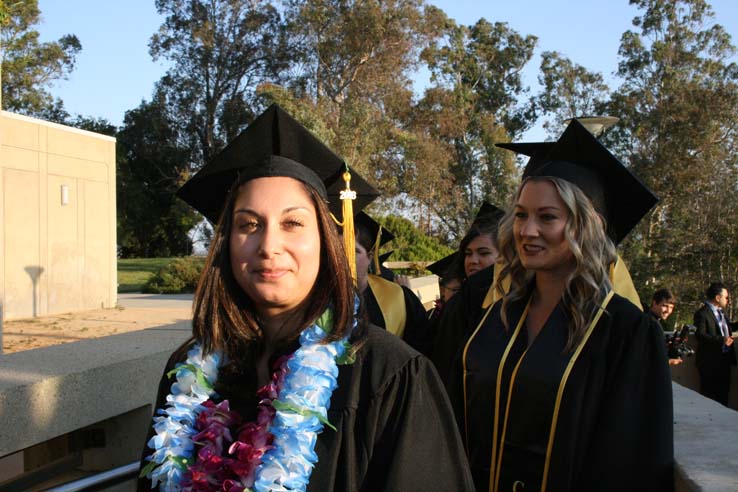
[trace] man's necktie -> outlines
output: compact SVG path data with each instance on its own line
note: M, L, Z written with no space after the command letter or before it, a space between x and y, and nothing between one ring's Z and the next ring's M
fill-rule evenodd
M730 332L727 323L723 310L719 308L718 311L718 319L721 332L722 336L730 336ZM728 352L731 348L723 343L722 348L722 352Z

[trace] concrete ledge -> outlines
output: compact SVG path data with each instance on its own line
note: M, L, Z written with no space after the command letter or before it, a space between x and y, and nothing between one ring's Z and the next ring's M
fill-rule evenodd
M190 321L171 325L0 356L0 457L84 427L153 403L164 366L171 352L191 335Z
M738 490L738 454L736 444L738 440L738 413L679 384L673 382L674 414L674 448L676 463L676 492L734 492Z
M408 287L411 289L424 305L428 309L433 306L434 301L438 298L440 294L438 282L438 276L434 275L428 275L430 276L417 277L408 279Z

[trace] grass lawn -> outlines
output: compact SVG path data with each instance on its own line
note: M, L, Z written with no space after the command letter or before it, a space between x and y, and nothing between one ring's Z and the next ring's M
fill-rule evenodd
M134 259L118 259L117 263L118 273L118 293L140 292L147 280L157 272L161 268L171 262L175 258L138 258Z

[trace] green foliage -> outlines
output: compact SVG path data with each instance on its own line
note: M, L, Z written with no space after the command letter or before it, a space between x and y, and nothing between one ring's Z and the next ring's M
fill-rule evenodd
M392 250L393 254L389 261L434 261L444 257L454 251L436 239L426 235L421 231L409 220L395 215L389 215L384 217L377 217L376 220L395 235L393 241L383 248L379 254Z
M191 292L195 291L204 263L204 258L200 257L183 257L181 258L176 258L165 266L158 270L156 274L149 279L145 285L143 291L149 293L167 294Z
M12 2L2 4L3 20L0 24L0 50L2 82L2 101L3 109L33 116L44 117L53 121L59 121L59 114L65 115L61 101L54 99L48 91L49 86L56 80L64 78L74 68L75 58L81 49L81 44L75 35L66 35L54 42L39 42L39 32L34 28L40 21L40 13L37 0L11 1Z
M188 176L188 168L191 161L191 150L181 142L175 123L169 119L162 98L156 98L152 103L144 102L137 108L126 113L124 124L117 136L117 187L118 237L119 253L121 257L162 257L187 255L192 253L192 242L188 233L202 218L174 194Z
M144 286L149 279L161 269L170 263L174 259L170 258L131 258L127 259L118 259L117 263L118 281L118 293L135 292L139 292L143 291Z
M64 124L77 128L113 137L116 137L118 132L118 128L104 118L100 117L94 117L79 115L72 119L68 118L64 121Z

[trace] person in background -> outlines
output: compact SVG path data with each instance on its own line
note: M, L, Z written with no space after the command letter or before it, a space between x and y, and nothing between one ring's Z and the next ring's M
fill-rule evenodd
M511 208L499 224L498 247L504 259L496 284L501 288L506 279L510 282L503 298L488 309L467 342L449 385L477 490L497 492L514 490L557 491L671 491L673 487L673 427L671 382L662 330L638 306L614 292L609 273L617 258L615 247L657 201L656 197L591 135L576 119L543 157L527 167Z
M348 182L361 184L360 176L347 173L345 163L279 107L274 104L182 187L178 194L217 226L194 299L193 336L170 356L159 386L154 421L147 438L137 491L221 490L235 492L276 490L334 492L418 490L474 490L447 396L430 362L397 338L359 316L360 304L346 250L331 216L331 190Z
M407 287L370 273L370 267L377 268L378 264L375 260L376 253L380 246L392 240L394 236L366 213L361 212L355 217L357 286L364 299L365 307L369 322L401 338L412 347L427 356L430 344L430 330L424 307L416 295Z
M461 291L462 282L462 278L458 276L458 270L453 262L458 259L458 254L451 254L427 266L426 269L430 271L438 277L439 289L439 296L436 300L433 308L428 311L428 318L432 326L435 322L441 318L445 306L457 292Z
M696 353L696 362L700 377L700 394L727 406L729 393L732 366L736 365L736 356L732 332L736 330L736 323L729 321L725 312L730 298L726 285L720 282L712 282L706 290L706 301L694 314L695 335L698 342Z
M652 297L650 306L647 312L663 331L669 331L663 324L673 312L676 300L675 297L669 289L666 288L662 288L655 291ZM668 365L678 365L684 362L681 357L668 357Z
M647 311L664 331L668 331L662 322L666 321L672 313L674 309L676 300L675 297L669 289L665 288L662 288L655 291L652 297L650 307Z
M452 365L459 358L459 351L464 344L468 336L480 320L483 310L491 304L487 298L497 270L495 263L499 258L496 246L496 235L498 223L504 212L488 202L484 202L468 231L461 242L458 251L447 257L454 271L452 275L462 279L461 290L445 306L442 314L432 326L433 338L431 358L442 379L446 381Z

